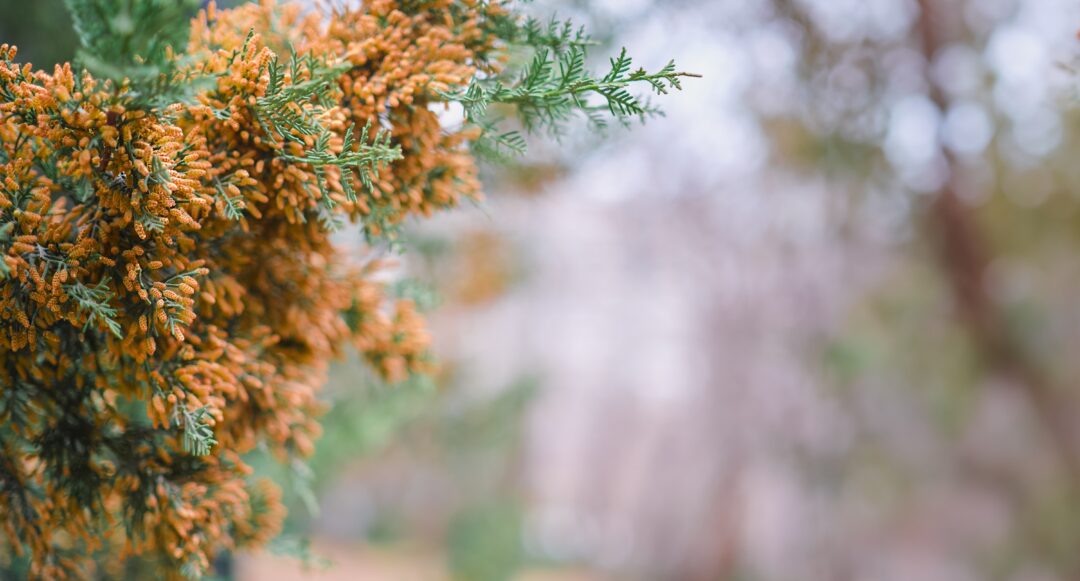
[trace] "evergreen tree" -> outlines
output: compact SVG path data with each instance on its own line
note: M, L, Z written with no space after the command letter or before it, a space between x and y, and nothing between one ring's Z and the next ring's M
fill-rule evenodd
M241 456L257 447L269 449L284 462L302 462L319 434L317 393L329 362L351 344L389 383L426 371L430 364L424 325L410 300L392 301L376 277L379 263L356 267L331 243L330 232L355 222L372 245L393 241L397 226L408 216L424 216L479 196L477 157L499 159L524 152L525 141L511 126L559 135L575 115L598 127L645 118L659 111L632 90L634 86L665 94L685 76L672 64L654 73L633 68L624 50L601 76L586 69L587 34L567 23L524 19L507 1L376 0L361 7L307 11L269 1L221 11L210 5L182 27L196 8L190 0L67 0L81 47L76 62L46 72L15 63L15 48L0 46L0 489L0 555L29 578L62 579L121 576L134 558L173 577L201 578L222 551L259 546L277 534L283 515L276 486L253 478ZM456 102L465 112L461 123L448 128L435 112ZM506 64L522 52L531 56L522 68Z

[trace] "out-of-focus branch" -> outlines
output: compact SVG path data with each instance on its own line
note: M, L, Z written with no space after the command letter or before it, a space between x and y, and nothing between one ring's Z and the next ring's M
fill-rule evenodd
M987 272L992 254L970 209L957 193L957 162L952 153L943 148L942 152L948 168L948 178L936 193L927 215L941 263L952 292L960 318L989 368L1011 379L1026 395L1053 443L1074 485L1080 487L1080 452L1068 410L1059 396L1061 392L1039 363L1031 358L1010 330L1001 305L995 300L987 286ZM919 32L922 40L922 50L929 65L940 48L946 44L945 10L954 3L931 0L920 0ZM932 79L928 78L929 96L943 112L949 105L948 97Z

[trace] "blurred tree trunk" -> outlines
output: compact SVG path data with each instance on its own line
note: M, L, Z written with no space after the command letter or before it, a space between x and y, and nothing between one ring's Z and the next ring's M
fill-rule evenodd
M1080 486L1080 452L1072 425L1073 420L1063 386L1055 385L1049 374L1029 353L1011 330L1003 309L988 286L987 273L993 255L971 207L959 194L958 176L960 168L956 158L946 147L940 147L949 175L935 195L927 213L928 223L944 274L951 289L958 316L978 350L988 371L1003 376L1022 390L1046 431L1074 488ZM947 0L919 0L920 14L918 29L926 62L928 96L943 114L949 109L949 98L929 73L935 55L950 42L950 29L963 5Z

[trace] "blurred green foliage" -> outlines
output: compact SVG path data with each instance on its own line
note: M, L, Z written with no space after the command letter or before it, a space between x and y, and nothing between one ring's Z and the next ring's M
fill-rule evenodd
M511 578L520 568L524 558L521 544L522 512L520 506L510 502L490 502L462 512L454 519L449 530L448 545L450 567L456 578L471 581L504 581Z
M72 28L71 18L64 6L63 0L0 0L0 43L13 44L19 48L18 59L23 62L31 62L42 69L50 69L54 64L70 61L73 57L79 42Z

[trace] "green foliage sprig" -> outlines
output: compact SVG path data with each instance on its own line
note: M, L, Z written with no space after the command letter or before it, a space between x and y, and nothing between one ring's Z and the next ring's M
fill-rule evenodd
M207 422L210 410L206 405L190 411L185 405L180 405L175 408L174 415L174 425L183 431L183 445L185 451L195 456L205 456L209 454L211 449L217 442L214 438L213 430Z
M379 129L372 135L370 121L357 133L351 125L346 131L339 152L332 151L331 142L333 136L319 116L335 104L334 97L338 95L337 80L350 66L346 64L329 64L310 54L301 56L292 51L288 69L276 58L270 61L267 70L269 81L265 95L257 99L254 112L270 137L286 142L305 143L306 138L315 137L314 145L301 155L281 154L281 159L312 166L315 175L319 201L318 216L325 229L335 231L344 226L343 216L334 211L336 204L326 183L328 167L336 167L340 173L342 190L347 200L354 203L358 200L354 180L354 174L366 190L372 191L377 174L385 165L402 158L401 146L392 144L388 130ZM376 226L365 228L365 234L374 231L386 233L394 229L376 212L372 212L364 224Z
M526 143L518 131L502 129L503 116L491 114L493 108L503 105L527 132L544 131L555 137L561 137L574 117L584 117L594 130L605 130L612 121L624 127L634 120L642 120L663 114L649 99L631 92L635 86L643 86L659 96L682 88L681 79L700 75L679 71L673 60L656 72L633 67L631 58L624 47L617 57L610 59L610 68L602 76L592 72L587 68L588 48L598 43L570 21L552 20L546 24L530 17L522 23L500 20L492 24L497 34L506 41L532 51L533 56L519 72L512 70L484 77L478 76L465 88L443 94L444 98L462 105L467 122L481 128L481 135L473 144L474 153L495 161L503 161L525 153Z
M76 282L65 286L69 296L78 304L80 308L88 317L84 326L84 330L96 324L103 324L118 338L122 337L121 327L116 318L118 313L116 308L109 302L114 298L109 286L109 280L106 278L91 287L80 282Z

